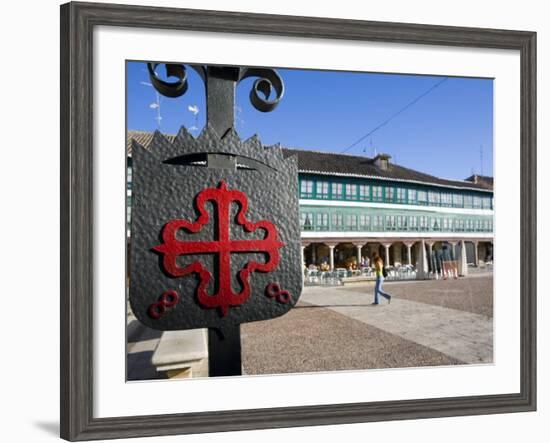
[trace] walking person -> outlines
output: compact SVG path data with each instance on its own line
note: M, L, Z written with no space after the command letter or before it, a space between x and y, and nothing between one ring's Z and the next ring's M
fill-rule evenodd
M384 280L384 272L383 274L384 267L384 263L381 257L376 253L374 253L372 259L372 263L375 267L376 279L374 294L374 300L373 304L377 306L380 302L380 295L387 299L389 305L391 301L391 295L387 293L382 290L382 284Z

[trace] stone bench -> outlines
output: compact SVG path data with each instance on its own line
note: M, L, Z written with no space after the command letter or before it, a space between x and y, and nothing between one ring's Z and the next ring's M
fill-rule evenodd
M159 340L152 357L152 363L159 372L165 372L169 378L177 378L208 377L208 346L207 329L193 329L195 330L171 331L165 331Z

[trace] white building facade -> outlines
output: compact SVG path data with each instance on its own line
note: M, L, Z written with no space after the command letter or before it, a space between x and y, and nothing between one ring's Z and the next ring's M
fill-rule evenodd
M418 278L442 275L442 261L457 261L459 275L467 275L469 265L477 266L492 263L493 245L493 201L492 178L476 176L461 181L445 180L392 164L388 155L380 155L373 159L362 157L305 151L287 150L288 155L297 154L299 161L299 184L302 249L304 265L309 268L338 269L358 269L369 262L376 251L383 259L386 266L398 267L408 265L416 267Z

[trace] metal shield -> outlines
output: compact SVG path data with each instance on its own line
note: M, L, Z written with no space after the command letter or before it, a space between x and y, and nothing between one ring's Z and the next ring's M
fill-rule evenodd
M297 161L295 157L284 158L279 146L264 147L256 137L242 142L233 128L221 137L208 125L196 140L183 127L172 142L157 131L147 149L135 142L132 146L132 188L130 252L130 280L129 295L132 310L139 321L151 328L161 330L178 330L200 328L225 328L236 324L273 318L286 313L297 301L301 293L302 281L298 196Z

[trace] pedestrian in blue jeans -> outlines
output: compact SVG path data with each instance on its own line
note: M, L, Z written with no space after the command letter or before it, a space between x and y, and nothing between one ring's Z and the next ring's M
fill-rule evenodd
M374 300L373 305L378 305L380 302L380 295L381 295L388 300L388 305L391 301L391 295L387 293L382 290L382 284L384 280L383 271L384 264L382 259L376 252L373 255L372 261L375 267L376 279L374 294Z

